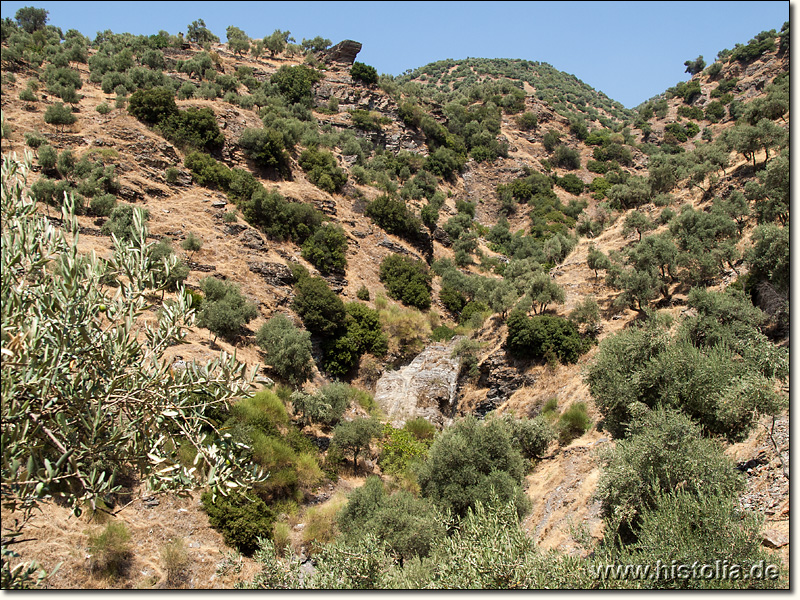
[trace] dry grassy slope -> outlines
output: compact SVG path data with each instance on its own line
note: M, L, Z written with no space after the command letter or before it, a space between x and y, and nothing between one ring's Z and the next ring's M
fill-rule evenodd
M260 317L248 327L252 333L277 310L290 314L291 289L270 287L248 269L249 261L304 262L296 245L275 243L252 231L265 242L261 250L250 249L241 242L242 232L231 233L220 217L228 208L211 207L213 202L226 200L222 194L192 185L167 185L163 175L167 165L182 167L183 154L119 108L104 117L94 110L99 103L114 100L88 81L88 71L81 65L84 83L78 123L62 135L43 122L42 116L52 97L27 111L17 95L27 81L26 73L17 74L17 82L3 87L2 109L13 130L11 140L2 140L2 153L24 151L24 132L40 130L58 150L70 147L79 155L98 147L115 149L123 191L151 212L151 234L171 237L180 255L179 242L191 231L205 242L192 261L213 271L193 270L187 284L194 285L210 273L240 283L245 294L259 303ZM599 471L594 447L608 443L603 434L592 429L565 449L556 448L528 477L528 492L534 507L525 524L542 546L580 552L569 528L583 523L595 537L599 532L598 506L591 499ZM187 540L192 565L187 587L224 587L253 568L247 561L240 575L213 576L223 546L219 534L209 529L196 501L165 499L156 507L145 507L138 499L119 515L131 526L137 556L129 580L118 585L151 587L159 585L158 545L175 534ZM517 131L512 118L504 117L502 133L510 143L510 156L492 164L468 162L462 177L443 186L449 197L441 219L454 212L455 199L478 200L477 220L490 227L497 219L496 185L518 178L524 165L540 170L540 161L548 156L541 143L542 133L552 127L562 132L567 143L580 151L583 166L592 150L569 135L567 121L529 96L526 106L539 114L543 124L534 135ZM373 297L383 289L378 279L379 261L391 251L377 244L387 236L413 254L419 253L401 240L387 235L362 216L364 200L356 198L355 189L368 201L380 193L373 188L348 184L345 194L332 196L311 185L294 162L292 181L262 181L266 186L276 186L285 196L327 208L331 215L349 234L347 282L342 295L352 301L359 286L366 285ZM566 290L566 303L554 310L564 316L586 295L594 296L604 311L601 339L625 327L635 316L635 312L610 309L615 294L586 267L586 252L591 242L605 252L624 247L634 237L623 238L621 219L592 241L584 238L556 271L557 280ZM43 534L38 543L23 549L23 554L44 560L46 567L63 558L65 566L51 583L59 587L105 587L111 583L86 578L84 549L88 522L68 517L61 509L49 507L39 525ZM594 349L576 364L553 368L537 365L527 368L535 383L520 389L498 409L526 415L554 396L561 411L576 401L588 401L592 416L596 416L580 371L593 358ZM319 120L340 127L350 127L346 109L359 107L377 110L393 119L383 135L403 146L425 152L421 139L398 120L395 105L382 91L355 87L344 70L330 69L319 89L321 102L332 94L340 99L339 115L316 114ZM228 140L223 153L231 166L248 167L234 143L242 129L261 125L256 114L224 103L190 100L178 104L212 107ZM190 360L207 361L224 349L251 365L263 362L251 334L235 347L220 339L214 347L206 330L190 330L188 344L174 350ZM769 57L736 74L737 65L725 69L722 76L739 76L740 96L750 98L783 68L777 58ZM292 59L240 59L218 47L225 73L233 73L239 64L253 67L262 79L284 64L297 64ZM501 349L505 328L491 319L477 336L483 344L483 358ZM90 234L99 227L91 218L80 218L88 234L82 236L81 247L105 255L111 251L108 238ZM739 461L764 448L763 433L756 432L749 441L734 450ZM680 100L672 99L667 119L652 121L655 138L674 117ZM462 405L469 408L485 396L486 391L466 386ZM680 202L704 205L697 191L683 190L675 194ZM523 209L510 220L513 230L524 228L528 217ZM435 258L452 256L452 251L435 243ZM587 184L596 176L583 168L575 173ZM730 184L730 174L745 162L739 160L722 180L721 187ZM700 76L705 97L715 85ZM678 316L682 294L678 291L673 312ZM566 202L572 197L558 187L555 192ZM645 165L645 157L635 152L636 165ZM711 127L718 131L731 125L724 122ZM587 197L590 215L597 202ZM348 158L339 156L342 165L348 165ZM311 387L323 382L319 375ZM253 229L239 221L246 231Z

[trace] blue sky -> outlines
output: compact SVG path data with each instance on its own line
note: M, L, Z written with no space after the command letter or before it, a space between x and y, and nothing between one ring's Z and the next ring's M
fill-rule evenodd
M21 6L34 6L48 10L51 23L65 30L75 28L91 38L106 28L118 33L153 34L162 29L174 34L185 30L190 22L199 18L224 42L226 26L235 25L254 38L261 38L278 29L291 31L298 42L318 35L332 40L355 39L364 45L356 60L375 66L379 73L397 75L433 61L450 58L518 58L544 62L573 75L631 109L688 77L683 62L702 54L709 64L719 51L747 41L762 30L779 29L789 18L790 1L674 2L231 2L70 2L1 1L2 17L12 17Z

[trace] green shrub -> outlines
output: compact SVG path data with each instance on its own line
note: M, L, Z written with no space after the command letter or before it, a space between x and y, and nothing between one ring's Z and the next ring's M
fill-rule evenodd
M377 84L378 80L378 75L376 69L373 67L357 61L353 63L353 64L350 70L350 74L354 81L359 81L367 85Z
M256 317L258 313L257 307L245 299L237 285L230 282L224 282L212 277L208 277L201 280L200 285L205 297L202 307L197 316L197 325L209 329L216 337L220 336L230 339L238 335L242 327Z
M310 333L297 329L287 317L281 314L277 314L264 323L255 336L258 344L266 354L267 361L278 376L296 386L300 385L312 377L313 363L311 352Z
M107 235L114 235L121 240L130 240L133 234L133 215L134 211L138 211L143 221L149 220L149 211L127 204L117 206L112 210L108 219L101 228L101 232Z
M128 103L128 112L136 118L142 121L153 124L158 124L179 111L172 90L163 87L147 90L137 90L130 97Z
M184 164L192 173L192 179L202 186L226 191L230 184L232 176L231 170L223 164L217 161L207 154L195 151L187 154L184 160Z
M96 111L101 115L105 115L111 112L111 107L105 102L103 102L96 107Z
M289 170L289 157L286 151L284 139L280 133L273 129L252 129L248 128L243 131L238 143L242 148L246 156L252 160L261 168L273 169L285 175Z
M508 330L507 347L512 354L517 356L566 363L575 363L582 354L587 351L590 343L582 339L575 324L566 319L557 316L543 315L528 317L522 311L514 310L509 315L507 320Z
M584 189L584 182L574 174L569 173L562 178L557 178L556 185L557 185L566 191L576 196L580 195Z
M391 254L384 258L380 267L380 280L386 287L389 296L409 306L424 310L430 307L431 276L426 265L420 261L408 257L395 254Z
M288 105L299 103L309 107L313 101L312 86L322 78L322 75L313 69L305 65L293 66L288 66L284 65L277 70L270 78L270 83L276 87L278 91L285 99Z
M299 159L299 163L312 183L324 191L331 193L339 192L347 180L347 173L342 169L337 166L336 160L332 153L312 148L308 148L301 153Z
M601 501L603 514L610 529L609 534L620 533L629 541L635 536L641 522L641 511L656 507L659 492L669 492L680 489L699 497L716 492L733 499L744 483L717 441L703 438L700 427L675 410L661 409L650 411L645 410L628 426L627 439L618 441L615 447L602 454L603 468L597 489L597 497Z
M421 222L403 200L385 194L368 203L365 209L365 214L387 233L397 235L413 242L418 237L421 226Z
M352 302L345 306L346 314L343 332L328 340L323 345L323 364L326 371L336 377L342 377L346 375L357 365L360 358L364 353L369 353L375 356L381 356L387 353L388 343L386 337L382 332L378 312L358 302Z
M326 225L318 228L306 241L302 247L302 256L316 267L321 273L326 274L333 272L344 272L347 264L346 254L348 243L344 230L339 225Z
M509 427L500 419L489 419L483 422L469 415L441 432L432 445L426 460L419 468L417 474L422 496L431 500L443 510L451 510L454 515L462 517L479 502L487 502L494 493L505 502L513 502L519 516L523 515L530 505L520 486L525 472L525 462L519 450L514 443Z
M210 492L206 492L201 497L203 507L209 517L209 523L222 534L226 544L235 548L243 554L250 556L259 548L258 538L271 539L276 517L272 509L259 498L253 498L240 494L232 494L226 497L218 495L214 498Z
M44 115L44 120L46 123L54 125L58 127L63 131L63 126L75 123L77 119L70 108L61 103L54 103L47 108Z
M368 288L364 284L356 291L356 297L360 300L365 301L365 302L370 300L370 293Z
M307 275L299 278L295 286L295 298L292 304L292 308L301 318L305 326L310 332L324 336L332 336L344 325L346 313L344 303L328 286L326 281L320 277L311 277Z
M106 217L111 214L117 203L116 198L113 194L100 194L95 196L94 196L90 202L88 211L90 215L101 217Z
M24 134L26 145L29 147L35 149L42 147L47 143L47 139L38 132L29 132ZM41 165L41 159L40 162Z
M104 576L111 577L124 576L128 571L133 554L130 542L131 534L125 523L118 521L113 521L108 523L102 531L89 533L88 548L90 556L90 570L94 573L99 573Z
M591 426L591 420L587 413L586 404L583 402L578 402L571 405L560 417L556 426L558 432L559 444L565 445L584 434Z
M524 457L530 459L538 459L542 458L555 437L555 431L545 416L540 415L533 419L524 418L518 419L504 414L503 418L510 429L512 439Z
M158 124L165 138L182 148L207 152L215 152L222 148L225 139L217 124L215 115L211 109L206 107L198 109L190 107L165 116Z
M362 418L358 417L350 421L344 421L339 423L335 429L332 443L343 452L350 453L353 458L353 472L357 474L358 457L362 450L368 449L372 440L380 434L381 428L380 422L373 418Z

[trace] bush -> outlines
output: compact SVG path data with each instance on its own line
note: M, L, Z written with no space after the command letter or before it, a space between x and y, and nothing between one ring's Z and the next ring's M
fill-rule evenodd
M335 429L332 443L338 448L344 452L350 453L353 457L353 472L357 474L357 466L358 456L362 450L369 449L370 442L380 434L381 428L380 422L373 418L361 418L359 417L352 420L339 423Z
M171 114L159 122L164 137L179 147L207 152L214 152L222 148L225 139L217 124L215 115L211 109L206 107L198 109L191 107Z
M206 492L201 497L202 504L209 517L209 524L221 533L226 544L235 548L244 555L251 556L259 547L258 538L271 539L274 525L276 518L274 511L259 498L253 498L240 494L232 494L227 497L218 495L214 498L210 492Z
M310 336L308 332L297 329L287 317L281 314L277 314L267 321L258 331L255 339L267 356L267 361L278 376L296 386L302 385L306 381L311 378L313 370Z
M135 207L129 204L124 204L116 207L112 210L108 220L101 226L101 232L106 235L115 235L118 239L127 241L131 239L134 231L134 211L138 211L143 221L149 220L149 211Z
M556 181L556 185L573 195L578 196L584 191L584 184L582 180L575 175L570 173L561 178Z
M148 90L137 90L130 97L128 103L128 112L138 120L153 124L158 124L179 111L172 90L161 87Z
M116 198L113 194L101 194L94 196L90 202L88 211L91 215L99 217L106 217L110 215L114 209L117 203Z
M509 427L500 419L489 419L483 422L469 416L458 421L436 437L426 460L419 468L417 474L422 496L430 499L443 510L451 510L454 515L462 517L479 502L487 502L494 492L505 502L514 502L518 515L522 516L528 509L529 503L520 486L525 473L525 462L519 450L514 443Z
M512 439L524 457L530 459L538 459L542 458L555 437L555 431L545 416L541 415L533 419L524 418L518 419L506 414L502 417L510 429Z
M603 514L611 529L607 535L622 534L629 542L639 527L642 511L656 506L659 493L680 489L699 497L716 491L732 499L742 488L742 481L729 459L725 457L717 441L702 438L700 427L675 410L658 409L645 412L630 423L627 439L618 441L615 447L601 455L604 466L597 488L597 497L601 500Z
M358 299L366 302L370 300L370 293L368 288L364 284L356 291L356 296Z
M415 307L422 310L429 309L431 301L431 276L426 265L422 262L408 257L396 254L392 254L384 258L380 267L380 280L385 286L390 297L400 301L405 305Z
M70 125L76 122L77 119L70 108L61 103L54 103L47 108L44 115L44 120L46 123L54 125L58 127L62 130L64 125Z
M377 84L378 80L378 75L376 69L373 67L357 61L353 63L353 64L350 70L350 74L354 81L359 81L367 85Z
M347 180L347 173L342 169L337 166L336 160L332 153L312 148L308 148L302 152L299 158L299 163L312 183L324 191L332 194L341 190Z
M207 154L195 151L188 154L184 160L184 164L192 173L193 180L203 187L227 191L232 179L232 171L225 165L217 161Z
M88 541L88 550L90 554L90 569L93 573L97 572L104 576L113 577L122 576L126 574L133 554L130 542L131 535L125 523L112 520L102 531L90 533Z
M421 222L408 207L404 201L398 198L394 198L388 195L383 195L370 202L365 209L365 215L372 219L378 226L388 233L400 236L410 241L414 241L418 237L421 226Z
M561 317L546 315L527 317L521 310L513 310L507 319L508 331L507 345L510 352L517 356L566 363L575 363L582 354L588 350L589 343L582 339L575 324Z
M555 148L555 153L552 161L558 166L570 170L580 169L580 155L578 151L564 145L560 145Z
M337 225L325 225L317 229L306 241L302 247L302 256L316 267L321 273L326 274L333 272L344 272L347 264L346 254L348 246L347 238L343 229Z
M292 309L299 315L307 329L313 333L328 337L333 335L344 326L346 314L344 304L340 298L329 288L326 281L320 277L311 277L306 275L299 278L295 286L295 298L292 304Z
M236 284L222 281L212 277L201 279L200 286L205 297L202 307L197 316L197 325L209 329L215 337L220 336L230 339L238 335L242 327L256 317L258 313L257 307L245 299Z
M570 443L573 439L582 436L591 426L591 421L587 413L586 404L583 402L578 402L571 405L560 417L557 424L559 442L562 446Z
M239 140L239 144L247 157L251 159L261 168L274 169L283 174L289 172L289 157L286 151L283 136L277 131L273 129L245 129Z

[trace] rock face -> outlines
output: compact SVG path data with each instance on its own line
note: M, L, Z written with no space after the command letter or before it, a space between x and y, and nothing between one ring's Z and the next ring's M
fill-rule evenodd
M327 63L334 63L353 64L357 55L360 51L362 47L362 43L351 40L344 40L325 51L320 53L320 59Z
M493 354L485 359L479 366L479 375L478 386L488 388L486 399L477 405L475 411L479 416L483 416L504 402L521 387L528 385L532 386L536 382L534 377L522 374L515 368L509 365L502 350Z
M455 338L449 342L431 344L408 365L396 371L385 372L378 382L374 399L395 427L402 427L406 421L420 416L435 424L444 425L456 399L457 384L460 367L459 359L451 357L453 349L459 338Z

